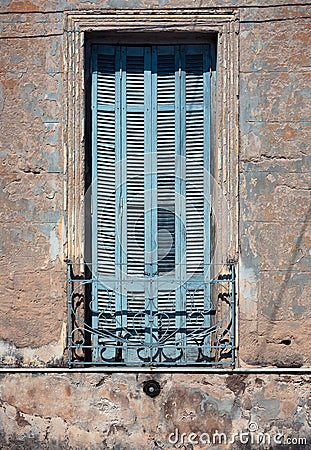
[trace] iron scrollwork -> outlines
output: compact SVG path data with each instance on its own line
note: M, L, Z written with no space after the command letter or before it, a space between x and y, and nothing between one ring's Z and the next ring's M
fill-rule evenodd
M213 367L222 366L234 366L234 327L235 281L234 266L230 266L228 271L214 279L195 287L185 283L178 291L166 291L161 298L142 298L142 294L127 290L127 302L116 308L116 293L96 279L92 278L74 277L73 268L69 263L68 272L68 341L69 365L101 365L178 366L198 366L205 365ZM91 291L94 284L100 287L101 300L96 302ZM182 299L177 302L177 294Z

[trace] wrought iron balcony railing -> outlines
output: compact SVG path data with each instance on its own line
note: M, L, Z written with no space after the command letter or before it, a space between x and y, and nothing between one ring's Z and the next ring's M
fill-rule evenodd
M193 278L170 290L168 282L162 287L157 279L146 278L140 281L141 289L137 289L137 283L132 280L122 280L122 285L126 284L126 289L113 289L112 285L118 285L117 280L113 280L115 284L103 279L74 276L73 264L68 264L68 354L69 366L111 365L116 366L188 366L233 367L235 355L235 273L233 264L224 268L216 278L203 282L198 282ZM153 283L157 285L156 289L152 289Z

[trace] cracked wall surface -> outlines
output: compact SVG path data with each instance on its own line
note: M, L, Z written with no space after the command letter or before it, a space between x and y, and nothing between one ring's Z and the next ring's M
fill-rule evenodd
M310 129L310 53L307 49L310 38L310 10L302 4L298 7L257 9L245 9L241 19L240 48L241 57L240 74L242 94L240 100L240 214L241 282L240 289L241 317L240 328L241 356L247 364L293 365L310 364L310 355L305 337L310 323L310 308L308 300L308 288L310 281L310 147L308 140ZM257 312L250 317L246 301L250 296L256 304ZM291 344L287 345L281 344L285 340ZM245 300L245 284L248 288Z
M74 162L66 160L66 94L65 64L66 60L66 12L121 10L130 14L132 9L209 8L236 8L239 18L239 92L238 205L239 209L238 234L238 366L243 367L310 367L311 354L309 340L311 320L310 287L310 230L311 218L310 195L310 88L311 60L310 29L311 9L307 1L232 0L111 0L81 1L1 0L0 5L0 61L1 239L0 360L3 367L41 367L66 365L66 324L67 318L66 263L68 234L66 200L67 169ZM259 424L259 430L310 435L310 379L306 376L238 376L157 374L163 389L161 395L152 401L140 390L145 375L32 375L3 375L1 386L0 448L93 448L138 449L170 448L166 437L177 427L182 433L217 430L230 433L245 430L251 420ZM241 446L220 448L253 448Z
M23 448L58 449L113 449L120 450L135 449L139 450L180 448L189 449L210 448L231 450L272 448L285 449L307 449L305 438L310 443L310 378L305 376L229 375L197 375L192 377L182 374L154 374L161 387L161 394L153 400L142 391L143 382L150 376L142 374L102 374L35 374L18 374L1 376L0 420L2 425L0 448L19 449ZM211 441L211 446L202 445L209 437ZM300 444L289 445L300 437ZM21 385L18 392L15 384ZM259 441L264 438L264 445ZM191 443L199 440L198 444Z

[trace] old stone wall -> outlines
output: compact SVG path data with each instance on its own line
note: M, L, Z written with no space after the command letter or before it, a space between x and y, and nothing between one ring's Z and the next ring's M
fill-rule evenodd
M142 374L117 374L109 375L103 374L26 374L4 375L1 379L1 406L0 410L1 438L0 448L11 449L83 449L148 450L177 448L184 449L203 449L212 448L217 450L266 449L307 450L311 445L310 422L310 378L305 376L229 375L156 374L152 376L161 384L161 394L152 399L142 391L143 382L151 376Z
M238 197L239 216L238 227L238 367L310 367L311 355L309 341L311 306L309 299L310 281L310 122L311 11L307 1L255 0L106 0L82 1L0 0L0 72L1 226L0 354L2 367L66 366L66 331L67 311L66 258L68 254L67 192L68 170L74 161L67 160L68 133L65 66L68 61L66 12L71 11L120 10L130 13L131 9L184 8L236 9L238 16L239 95L236 101L239 108ZM143 381L152 375L140 374L17 374L3 374L1 382L0 448L150 449L161 448L206 448L203 444L170 444L168 436L178 428L180 433L227 433L228 440L235 433L247 431L250 423L257 423L259 432L269 432L273 439L279 431L289 437L308 437L311 449L310 420L310 378L306 375L219 375L155 374L162 387L161 395L152 400L142 392ZM234 449L258 448L257 443L238 443L212 447ZM272 441L272 448L309 448L303 445Z
M310 23L306 15L308 8L291 6L287 8L249 9L243 11L240 38L241 63L240 68L241 91L240 118L240 215L241 283L240 287L241 317L240 330L241 334L242 358L249 364L269 364L286 359L291 365L310 364L310 354L305 343L304 336L307 332L310 310L307 299L307 287L310 280L310 148L306 139L309 132L310 58L306 45L310 38ZM289 346L283 345L282 341L290 341ZM295 15L302 11L301 20Z

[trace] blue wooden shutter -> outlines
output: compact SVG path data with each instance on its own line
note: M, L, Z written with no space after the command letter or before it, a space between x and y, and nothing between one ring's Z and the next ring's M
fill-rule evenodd
M122 94L125 117L122 130L123 136L126 140L126 182L127 226L127 274L135 276L144 276L144 249L145 235L144 231L145 227L144 206L144 159L146 142L145 123L145 104L146 100L145 89L146 78L145 74L146 68L146 58L144 48L136 47L123 49L124 57L124 86Z
M178 262L177 252L179 244L178 239L178 221L176 217L178 206L176 202L176 155L180 146L179 140L180 134L180 107L179 94L180 90L179 67L179 46L159 46L154 48L153 69L155 76L155 93L153 98L156 134L155 138L157 158L156 166L157 178L157 263L158 283L157 296L155 300L158 313L157 332L157 337L159 345L158 359L163 362L174 361L180 353L176 351L176 340L179 336L175 333L178 322L176 314L178 306L175 289L176 279L175 267Z
M127 277L126 291L124 295L124 311L126 311L125 334L129 337L124 347L124 361L138 363L140 358L146 359L147 354L146 345L150 339L147 335L147 323L145 313L147 306L146 301L144 279L146 273L152 270L146 254L150 252L151 233L147 234L146 230L151 230L150 182L150 177L147 170L151 151L151 137L150 133L151 125L151 49L146 47L127 47L122 50L124 54L124 88L122 95L126 118L122 132L126 139L126 227L126 243L125 248L127 256L127 264L123 271Z
M127 339L122 348L122 358L125 363L146 361L156 357L158 362L178 360L187 363L198 354L192 346L198 345L204 329L210 327L210 317L201 313L208 310L209 290L205 282L209 269L209 182L205 172L209 170L209 120L210 98L209 77L210 55L208 46L167 46L137 47L97 46L93 55L93 88L92 103L93 125L93 175L94 183L92 199L93 213L93 272L98 282L93 283L93 327L100 331L95 341L94 361L101 359L112 363L119 352L115 347L118 337ZM155 289L150 288L152 279L156 280ZM167 282L160 282L164 275Z
M187 323L186 331L187 339L186 360L191 362L192 356L197 357L196 345L204 345L202 352L206 357L210 356L210 347L209 335L206 336L206 329L211 328L210 284L205 282L209 280L210 270L210 78L209 71L211 64L209 46L192 45L184 47L182 54L182 107L185 111L181 119L184 136L186 163L186 272L187 282L186 301Z
M194 362L198 359L197 345L210 346L208 339L204 338L205 331L211 326L210 313L210 297L209 284L204 282L209 278L210 260L210 207L209 203L210 129L210 46L189 46L157 47L157 64L153 71L157 74L157 150L158 228L163 230L158 240L158 265L159 275L171 275L171 280L176 290L169 290L169 282L166 289L158 289L157 305L161 322L159 326L159 338L165 335L165 347L163 351L167 361ZM208 357L210 351L206 349L202 352ZM167 256L161 259L161 253Z
M94 50L92 60L92 184L92 272L96 282L92 283L92 295L91 308L93 312L92 327L98 331L105 326L105 332L115 335L115 323L107 323L105 315L100 315L98 311L109 311L112 317L115 312L116 302L114 290L102 290L98 281L101 276L115 276L116 251L115 226L116 228L115 213L116 196L115 187L115 167L116 119L116 99L117 95L116 72L116 48L104 46L98 52L98 46ZM101 337L94 333L92 343L94 347L93 356L94 361L100 360L99 348ZM113 354L109 353L106 359L113 359Z

